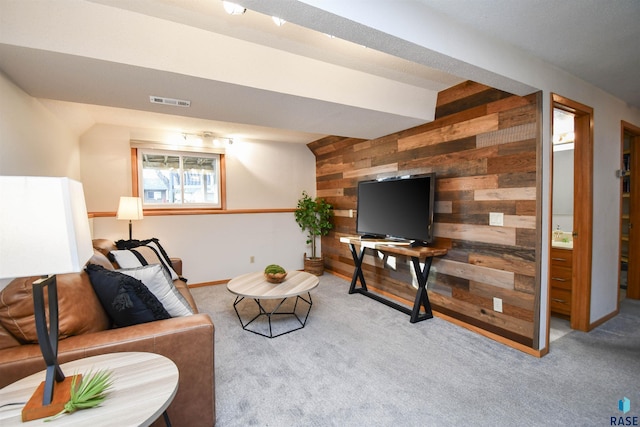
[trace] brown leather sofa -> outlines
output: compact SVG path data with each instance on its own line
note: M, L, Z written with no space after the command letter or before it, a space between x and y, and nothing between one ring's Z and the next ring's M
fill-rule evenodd
M167 411L173 426L211 426L215 425L214 336L214 326L208 314L198 314L196 304L184 281L175 279L174 283L196 314L118 328L110 328L111 322L94 292L86 272L57 275L58 288L60 337L58 355L60 363L105 353L137 351L161 354L172 360L179 368L179 384L177 394ZM33 318L33 302L31 294L31 284L37 277L14 279L0 294L0 388L45 368L40 349L35 336L35 324ZM118 266L111 263L105 255L115 247L112 242L102 239L94 240L94 255L89 262L113 269ZM174 270L181 276L182 264L180 260L172 258ZM162 417L152 425L165 425Z

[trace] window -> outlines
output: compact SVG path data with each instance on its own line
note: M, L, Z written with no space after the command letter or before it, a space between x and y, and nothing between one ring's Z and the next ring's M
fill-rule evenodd
M221 155L217 154L138 149L138 173L139 193L142 197L145 207L187 208L192 207L220 208L222 204L221 197Z

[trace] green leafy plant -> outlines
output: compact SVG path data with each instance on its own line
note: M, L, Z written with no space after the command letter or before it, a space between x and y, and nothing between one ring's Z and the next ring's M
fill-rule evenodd
M267 282L272 283L281 283L286 279L287 273L285 269L280 266L275 264L271 264L266 267L264 271L265 278Z
M295 211L295 217L296 221L303 231L307 231L307 244L311 244L311 258L317 258L316 253L316 237L327 235L333 226L331 219L333 216L333 208L331 204L327 203L324 199L318 198L313 199L303 190L302 197L298 201L297 207Z
M286 273L286 270L282 267L278 265L272 264L266 267L264 271L265 273L270 274Z
M50 421L55 419L66 413L70 414L78 410L93 408L101 404L106 398L113 383L111 376L111 372L105 370L101 370L94 373L90 372L82 378L78 387L76 381L78 377L75 374L71 383L71 390L70 399L65 405L63 410L59 413L45 420Z

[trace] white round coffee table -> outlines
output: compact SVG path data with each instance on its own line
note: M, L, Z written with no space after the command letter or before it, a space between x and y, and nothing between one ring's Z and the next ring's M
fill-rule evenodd
M318 286L319 281L318 277L308 273L299 271L291 271L282 283L275 284L266 281L263 272L250 273L239 276L229 281L227 285L228 290L235 295L234 308L243 329L266 337L272 338L304 328L312 306L310 291ZM245 322L238 310L238 305L243 302L247 298L253 299L259 312ZM272 318L277 317L289 317L295 319L294 326L274 334ZM248 327L263 316L267 318L268 332L264 332ZM281 311L286 300L295 297L293 308L289 311ZM306 313L299 316L296 311L299 303L307 305ZM272 307L267 307L261 300L281 300Z

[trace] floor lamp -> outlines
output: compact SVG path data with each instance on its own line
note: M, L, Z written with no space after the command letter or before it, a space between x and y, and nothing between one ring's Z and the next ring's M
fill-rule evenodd
M142 201L140 197L135 197L122 196L120 199L117 215L117 220L129 220L129 240L132 240L132 220L139 220L143 219L144 215L143 214Z
M82 185L78 182L65 178L0 176L0 278L42 276L32 284L37 337L46 365L45 381L38 387L22 412L23 421L41 418L58 413L67 401L70 388L70 378L66 379L57 361L58 337L58 307L56 274L80 272L93 253L92 242ZM49 322L48 328L44 292L47 287Z

